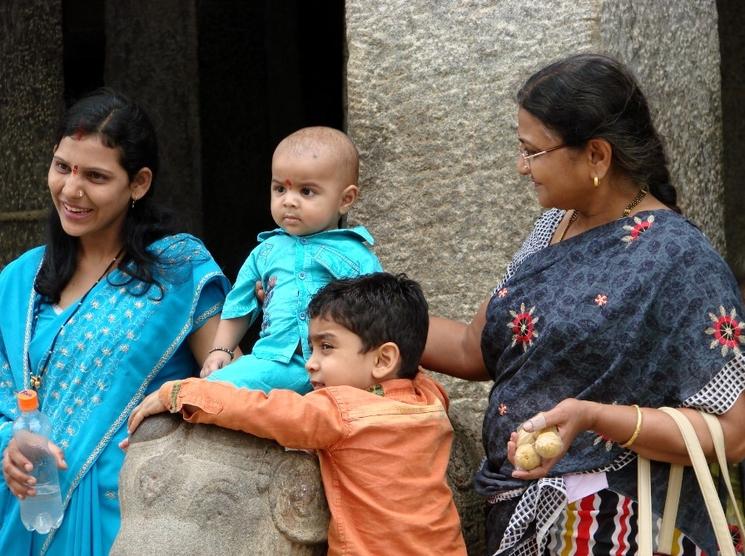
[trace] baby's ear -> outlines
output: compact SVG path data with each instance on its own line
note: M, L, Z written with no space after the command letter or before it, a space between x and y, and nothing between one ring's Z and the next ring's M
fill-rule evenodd
M343 215L347 213L350 208L354 203L357 199L359 194L359 190L358 186L354 184L349 184L351 185L346 186L342 192L339 210L339 213Z
M400 359L401 359L399 347L393 342L386 342L377 348L377 352L374 367L372 372L373 376L376 380L381 381L395 377L400 367Z

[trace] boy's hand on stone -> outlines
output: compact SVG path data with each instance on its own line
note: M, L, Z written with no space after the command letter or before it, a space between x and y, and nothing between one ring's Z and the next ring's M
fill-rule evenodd
M162 402L159 397L159 392L155 391L147 396L131 413L128 422L128 437L118 444L121 449L126 450L129 446L129 438L135 431L146 417L170 410Z

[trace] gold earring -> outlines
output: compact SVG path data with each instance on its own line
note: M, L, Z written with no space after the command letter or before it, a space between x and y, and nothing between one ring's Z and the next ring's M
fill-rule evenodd
M599 185L599 180L598 176L594 176L593 179L593 184L596 189Z

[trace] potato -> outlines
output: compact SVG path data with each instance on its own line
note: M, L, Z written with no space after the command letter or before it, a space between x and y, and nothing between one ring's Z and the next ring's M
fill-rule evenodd
M515 455L515 459L517 467L523 470L529 471L539 466L541 462L540 457L535 450L532 444L524 444L517 447Z
M563 451L563 443L558 433L557 427L549 427L539 432L535 439L534 448L538 455L542 458L549 459L557 456Z
M516 444L519 446L526 444L533 444L535 441L536 433L532 432L529 432L520 427L517 432L517 440Z

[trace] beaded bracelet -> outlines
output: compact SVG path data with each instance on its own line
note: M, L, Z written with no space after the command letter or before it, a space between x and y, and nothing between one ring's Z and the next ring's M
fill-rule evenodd
M208 353L210 354L216 351L221 351L228 354L230 357L231 362L234 358L234 350L224 347L213 347Z
M630 448L636 440L640 432L642 425L643 419L643 415L640 408L637 404L633 404L633 406L636 410L637 415L637 419L635 429L632 435L626 443L620 444L620 447L626 449Z

